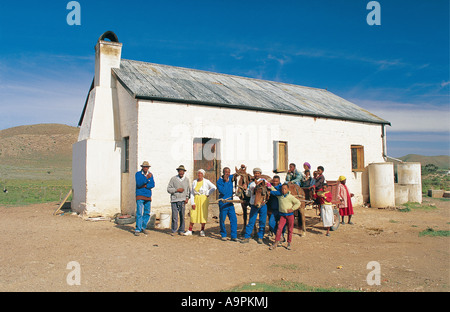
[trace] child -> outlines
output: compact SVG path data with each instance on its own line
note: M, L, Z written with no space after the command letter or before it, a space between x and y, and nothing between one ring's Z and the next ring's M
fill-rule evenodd
M307 162L306 161L303 165L304 171L304 175L307 170L311 170L311 165Z
M301 183L301 187L310 187L311 183L311 181L310 170L305 170L304 174L304 178L303 176Z
M328 188L327 184L325 182L323 185L323 191L318 192L317 195L319 197L319 201L321 205L321 214L324 228L328 229L327 230L326 236L330 236L329 232L330 228L333 224L333 217L334 217L332 205L331 200L332 202L332 196L331 192L327 190Z
M323 166L318 166L317 169L317 174L314 178L315 182L314 183L311 187L314 191L314 193L313 197L316 205L321 205L317 192L322 192L323 190L323 186L325 182L325 176L324 178L323 173L324 169Z
M341 224L345 224L344 220L344 216L348 216L348 224L352 225L351 219L353 214L354 214L353 209L351 198L355 195L351 193L350 193L346 185L346 179L344 176L340 176L339 179L340 183L338 189L338 198L340 201L339 205L338 203L339 211L340 215L342 219Z
M325 182L325 177L323 176L324 168L323 166L318 166L317 169L317 175L315 178L315 185L314 183L315 191L317 192L322 191L323 185Z
M309 186L311 187L315 184L317 176L318 176L318 172L316 171L313 172L313 177L311 179L310 184Z
M292 240L293 229L294 225L294 210L299 209L301 204L299 200L289 193L289 187L287 184L283 184L281 190L282 195L278 196L279 210L280 219L278 225L276 237L274 242L269 249L272 250L276 248L281 238L282 231L286 223L288 224L288 237L287 241L288 243L286 248L289 250L291 249L290 244ZM273 187L272 190L276 190Z
M272 211L271 212L269 219L269 226L270 236L275 236L277 232L277 225L279 221L279 208L278 197L276 196L281 196L282 194L281 192L282 184L280 184L280 177L277 175L275 175L272 180L271 183L274 188L276 191L271 190L270 194L271 194L269 199L267 203L268 211ZM284 234L286 229L286 225L283 230L283 242L284 240Z

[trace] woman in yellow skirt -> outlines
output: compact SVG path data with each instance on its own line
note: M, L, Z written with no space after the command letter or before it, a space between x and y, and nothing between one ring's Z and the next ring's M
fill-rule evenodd
M186 235L192 235L192 231L194 223L200 223L201 227L200 236L205 236L204 228L208 218L208 211L209 201L208 197L216 190L216 186L208 180L209 179L204 178L205 172L202 168L197 173L197 179L193 181L192 189L190 197L191 205L192 207L190 213L190 223L189 230L184 233Z

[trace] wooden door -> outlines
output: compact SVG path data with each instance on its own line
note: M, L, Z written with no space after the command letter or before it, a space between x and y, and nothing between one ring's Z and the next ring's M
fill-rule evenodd
M217 181L220 176L220 169L221 165L220 160L220 140L216 139L206 138L195 138L193 143L194 161L194 174L193 179L195 180L197 177L197 171L201 169L205 170L205 178L211 181L215 186ZM218 193L217 191L210 196L210 201L214 201L218 199Z

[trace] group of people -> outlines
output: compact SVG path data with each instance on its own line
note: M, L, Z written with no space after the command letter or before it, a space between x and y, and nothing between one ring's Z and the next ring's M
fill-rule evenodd
M248 243L257 219L259 215L257 238L259 244L263 243L268 211L271 211L269 222L269 232L275 236L275 241L269 249L273 249L279 246L282 238L287 230L288 234L286 248L290 250L294 225L294 211L300 208L301 201L289 192L288 181L297 184L305 189L312 189L315 201L321 206L321 217L328 236L330 228L333 224L333 214L331 193L327 188L327 183L323 175L324 169L321 165L310 177L311 166L308 162L303 164L304 172L297 171L295 164L290 163L285 183L281 183L280 176L275 175L270 182L261 177L263 171L259 168L253 168L254 180L249 184L246 190L251 209L248 223L241 243ZM209 196L218 189L219 195L219 211L220 233L222 241L228 240L225 222L227 216L230 223L231 241L238 241L237 234L237 219L234 205L231 201L234 195L233 178L229 167L223 168L223 174L215 184L205 178L205 171L201 169L197 171L195 180L191 184L187 176L185 167L181 165L176 168L177 174L170 179L167 188L170 198L172 215L171 228L171 235L192 235L194 224L201 224L200 236L205 236L205 228L208 218ZM149 170L150 166L148 162L144 161L141 166L142 169L135 174L136 184L136 224L134 235L138 236L142 233L146 234L146 227L150 217L150 211L152 190L155 186L153 175ZM348 224L352 224L351 219L353 212L351 199L353 195L347 189L345 176L340 176L338 194L340 215L344 224L344 216L348 216ZM258 184L265 182L271 192L268 202L260 207L255 207L255 190ZM185 231L185 208L189 201L191 205L189 229Z
M306 189L313 190L314 198L315 202L320 206L321 218L323 222L323 225L327 230L326 236L330 236L330 229L334 222L334 215L332 205L332 196L323 174L324 170L324 166L318 166L316 171L313 172L313 176L311 179L310 174L311 166L307 161L303 165L304 171L302 172L298 171L294 163L289 164L289 170L286 177L286 180L297 184ZM352 225L351 218L354 212L351 200L352 195L349 191L346 185L346 179L344 175L339 177L338 195L339 203L338 202L339 212L342 219L340 224L345 224L344 217L348 215L348 224Z

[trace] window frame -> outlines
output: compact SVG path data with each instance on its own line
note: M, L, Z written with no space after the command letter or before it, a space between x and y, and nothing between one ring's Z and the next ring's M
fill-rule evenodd
M130 142L130 137L128 136L124 137L123 138L123 146L124 150L123 157L123 173L129 173L129 159L130 153L129 149L130 147L129 140Z
M352 172L360 172L364 171L364 146L362 145L358 145L354 144L356 145L351 145L351 153L350 157ZM357 151L356 152L356 168L353 167L353 150Z
M275 169L274 172L277 173L283 173L288 171L288 163L289 165L288 156L288 142L286 141L274 141L274 165ZM280 161L281 160L280 155L280 147L282 146L284 145L284 167L282 168L281 169L281 165L283 165Z

